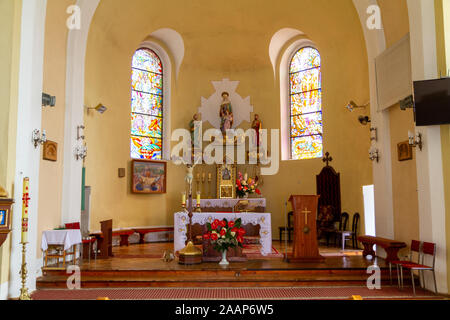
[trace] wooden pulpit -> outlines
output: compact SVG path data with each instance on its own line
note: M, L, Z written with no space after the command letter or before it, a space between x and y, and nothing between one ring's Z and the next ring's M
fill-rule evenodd
M99 222L101 223L102 239L99 244L100 254L97 258L103 259L101 258L106 259L113 256L112 251L112 220L108 220Z
M294 234L293 251L291 255L288 255L288 262L322 262L325 258L319 254L318 245L316 223L319 196L315 195L292 195L289 200L291 202L294 214Z

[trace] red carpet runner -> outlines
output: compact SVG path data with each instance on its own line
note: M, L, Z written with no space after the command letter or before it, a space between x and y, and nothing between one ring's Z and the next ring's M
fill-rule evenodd
M443 297L437 296L430 292L418 288L416 297L413 296L412 289L407 287L403 290L399 290L396 286L387 286L379 290L370 290L366 287L358 286L346 286L344 287L316 287L282 288L170 288L104 289L60 290L40 290L35 292L31 297L35 300L94 300L100 297L107 297L113 300L186 300L190 299L195 300L243 300L247 299L258 300L305 300L325 300L348 299L353 295L359 295L366 299L444 299Z

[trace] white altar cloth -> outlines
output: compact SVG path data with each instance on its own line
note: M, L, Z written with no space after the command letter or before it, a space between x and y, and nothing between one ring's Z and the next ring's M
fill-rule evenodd
M66 230L57 230L43 231L41 245L41 250L46 251L49 245L64 245L64 250L68 250L74 245L81 244L82 240L81 231L78 229L70 229Z
M220 220L227 219L228 221L240 218L242 219L242 225L250 224L255 225L260 225L260 235L261 253L264 257L272 252L271 215L270 213L194 213L192 219L192 223L195 224L205 225L207 222L211 223L216 219ZM189 222L189 217L187 212L177 212L174 216L174 248L175 252L184 248L187 237L186 233Z

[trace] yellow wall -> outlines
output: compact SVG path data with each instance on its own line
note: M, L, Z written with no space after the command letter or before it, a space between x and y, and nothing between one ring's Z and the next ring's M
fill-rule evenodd
M40 165L40 171L38 235L38 243L40 243L42 231L51 229L60 226L61 220L62 181L63 173L64 124L65 118L65 89L66 67L66 54L68 29L66 26L66 20L68 16L66 12L67 7L74 3L74 0L48 0L47 4L44 52L43 87L43 91L56 97L56 107L43 107L42 116L42 128L47 132L47 139L58 143L58 158L57 162L48 161L41 158ZM39 249L36 256L40 257L42 254Z
M0 155L0 185L4 187L7 191L9 196L12 197L15 163L17 110L18 88L18 75L20 39L20 17L22 5L21 0L0 0L0 41L2 48L0 52ZM9 236L0 249L0 284L8 281L9 275L10 238Z
M404 111L401 110L398 104L389 109L391 141L392 185L394 216L394 237L396 240L403 241L408 244L414 239L419 239L419 216L418 205L417 182L416 162L415 155L416 151L413 147L413 160L399 161L398 159L397 144L408 140L408 131L414 131L414 115L411 109Z
M377 0L378 4L381 10L382 14L383 27L385 35L386 43L386 47L388 48L396 42L405 36L409 31L409 21L407 4L407 0Z
M110 0L101 2L93 21L89 37L86 64L86 105L94 106L100 102L108 106L108 111L102 115L93 112L85 114L87 143L89 148L87 160L87 185L92 186L92 198L91 229L99 229L98 221L109 218L114 218L114 228L144 225L169 225L173 223L173 213L178 210L183 183L184 169L168 165L168 193L164 195L134 195L130 193L130 145L129 141L130 123L130 72L131 57L143 39L156 29L169 27L180 33L185 43L185 55L177 82L172 82L171 129L186 127L200 103L200 97L209 97L214 91L210 81L226 78L241 81L237 91L243 97L249 96L256 112L260 114L265 128L280 128L280 97L279 86L275 81L268 53L269 42L274 32L286 27L299 29L317 44L323 59L323 110L325 151L329 151L335 160L331 163L341 175L342 211L363 213L362 186L372 184L371 163L368 159L369 139L369 128L360 125L355 114L347 113L343 106L351 99L366 102L369 98L367 58L361 26L352 1L240 1L158 1L136 0L130 1ZM284 224L282 203L292 194L315 194L315 177L323 166L322 159L302 161L286 161L281 163L278 175L264 177L263 193L267 200L267 211L272 212L274 238L277 238L278 227ZM119 167L127 167L127 177L121 179L116 176ZM249 124L244 122L243 127L248 128Z
M389 110L392 175L392 189L394 220L394 237L396 240L403 241L409 244L411 240L419 238L419 216L418 207L417 178L415 154L415 150L413 150L413 159L399 162L398 157L397 144L404 141L408 140L408 131L414 131L414 118L412 110L402 111L398 103L389 108ZM381 9L382 13L383 26L386 40L386 47L389 48L406 35L409 31L409 20L406 0L379 0L378 3Z
M436 26L437 47L438 69L438 73L443 74L447 74L449 65L450 67L450 1L435 0ZM441 125L441 143L443 167L444 190L446 217L446 221L447 271L447 284L450 289L450 125Z

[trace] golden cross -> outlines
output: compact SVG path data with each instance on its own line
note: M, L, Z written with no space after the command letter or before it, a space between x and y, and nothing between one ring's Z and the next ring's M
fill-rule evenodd
M308 222L308 214L312 212L307 210L309 209L305 207L304 211L301 212L304 214L305 214L305 225L309 224L308 223L307 220Z

